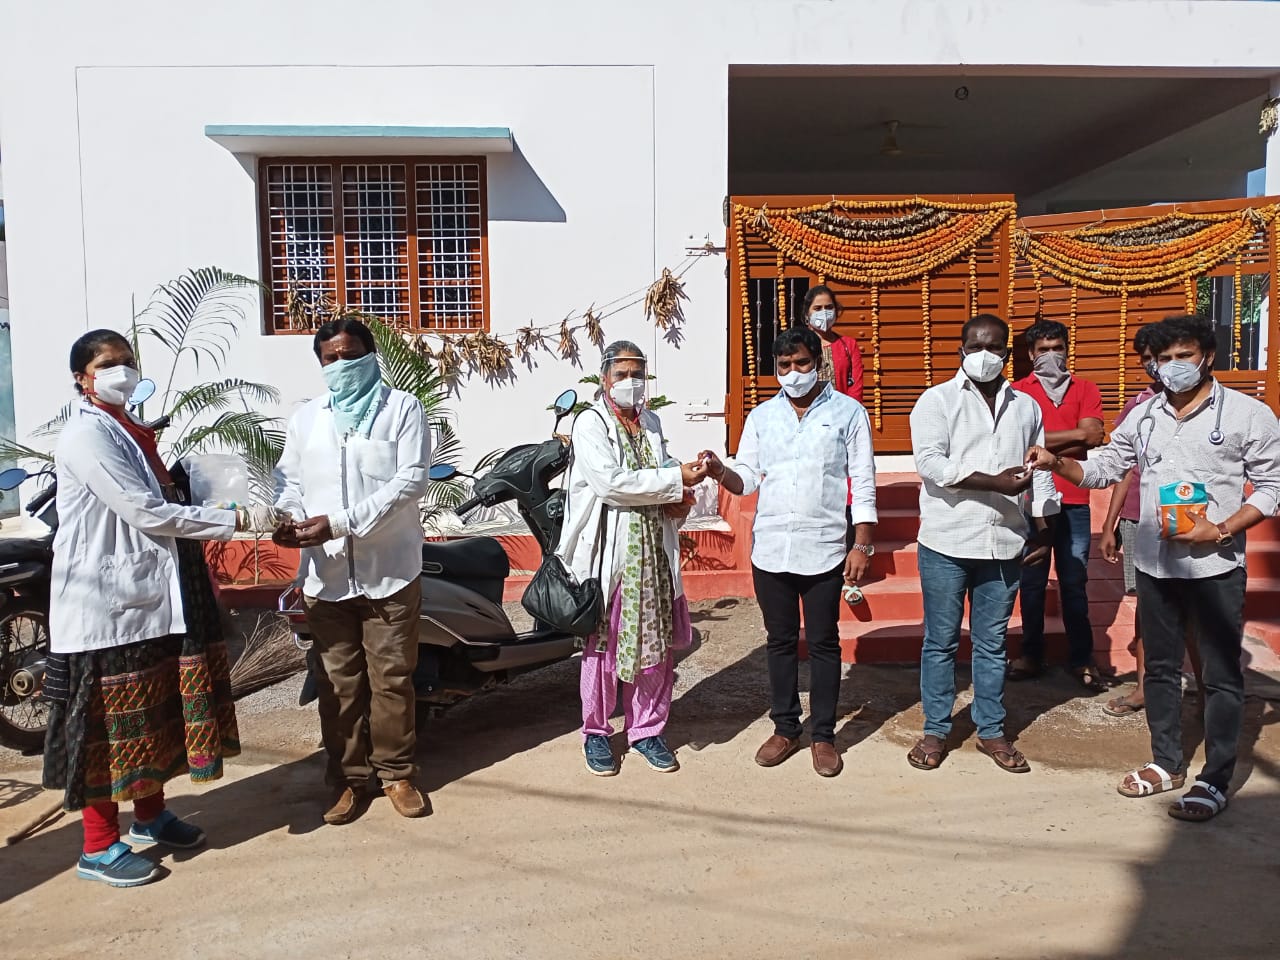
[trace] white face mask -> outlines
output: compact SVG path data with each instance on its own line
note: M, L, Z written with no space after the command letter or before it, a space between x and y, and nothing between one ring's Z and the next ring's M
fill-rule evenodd
M137 370L125 365L119 365L94 371L90 390L101 402L112 405L121 406L128 402L138 384L140 376Z
M980 350L973 353L965 354L962 364L965 373L972 380L979 383L986 383L991 381L1000 374L1004 367L1005 363L1004 359L986 350Z
M1205 378L1204 373L1204 360L1197 364L1181 360L1174 360L1166 363L1158 368L1159 378L1169 392L1177 394L1189 391L1199 386Z
M645 396L646 384L643 379L635 378L629 378L613 384L610 389L610 396L616 405L625 409L638 409L643 405Z
M834 323L835 317L835 310L832 306L827 308L819 308L809 315L808 321L811 328L817 331L825 332L830 329Z
M782 388L789 397L798 399L804 397L811 391L818 381L818 371L814 369L802 372L793 369L777 378Z

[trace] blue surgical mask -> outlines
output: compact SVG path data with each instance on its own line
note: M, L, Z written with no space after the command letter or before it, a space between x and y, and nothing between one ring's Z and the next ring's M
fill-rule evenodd
M381 392L381 375L376 353L370 353L360 358L339 360L320 368L329 390L331 406L336 426L340 435L345 435L353 431L368 436Z
M1197 363L1181 360L1172 360L1159 367L1159 378L1169 392L1176 394L1186 392L1198 386L1204 380L1203 361Z

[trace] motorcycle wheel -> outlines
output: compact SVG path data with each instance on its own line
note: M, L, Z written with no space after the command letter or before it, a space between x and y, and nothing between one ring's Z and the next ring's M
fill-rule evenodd
M0 697L0 743L24 752L37 751L42 747L48 724L49 705L37 693L20 698L10 687L10 680L15 671L35 661L43 660L49 652L49 637L46 611L33 608L16 608L0 616Z

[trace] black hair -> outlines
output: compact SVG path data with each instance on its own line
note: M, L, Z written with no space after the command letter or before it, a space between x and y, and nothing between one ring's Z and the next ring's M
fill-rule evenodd
M1069 338L1069 333L1067 327L1058 321L1048 320L1040 320L1031 325L1024 333L1025 343L1029 349L1034 349L1037 343L1042 340L1051 340L1060 339L1066 344Z
M820 361L822 354L822 343L817 334L807 326L789 328L781 332L775 337L773 345L773 353L775 357L789 356L797 352L797 348L803 346L811 355L815 361Z
M132 350L132 346L127 338L116 331L104 328L90 331L78 338L71 347L69 362L71 372L83 374L94 360L103 346L110 344L122 345ZM78 382L75 387L78 393L84 392Z
M824 294L830 297L834 306L839 309L838 301L834 291L824 284L820 284L809 288L804 298L802 310L802 316L807 318L811 307L814 301L819 296Z
M976 314L965 322L961 330L961 345L966 341L971 330L976 327L989 325L999 327L1003 334L1003 341L1007 344L1009 329L1008 324L998 316L988 313Z
M1213 324L1206 318L1193 314L1181 314L1165 317L1158 326L1165 339L1159 350L1163 350L1176 343L1188 341L1197 343L1204 354L1216 351L1216 336Z
M1133 337L1133 349L1136 354L1140 355L1148 351L1154 356L1169 345L1167 332L1160 322L1154 322L1143 325Z
M343 333L349 334L359 340L365 348L367 353L376 353L377 349L373 334L365 323L354 317L343 316L321 325L316 331L313 341L313 349L318 359L320 357L322 344Z

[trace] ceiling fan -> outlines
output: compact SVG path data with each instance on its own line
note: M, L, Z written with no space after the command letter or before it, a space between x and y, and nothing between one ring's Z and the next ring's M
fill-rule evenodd
M898 132L900 128L905 126L920 129L935 129L927 125L903 124L897 120L889 120L877 125L885 129L885 136L878 151L880 155L888 158L895 159L906 156L915 157L936 157L942 155L936 152L920 151L912 149L904 149L900 144L898 138Z

